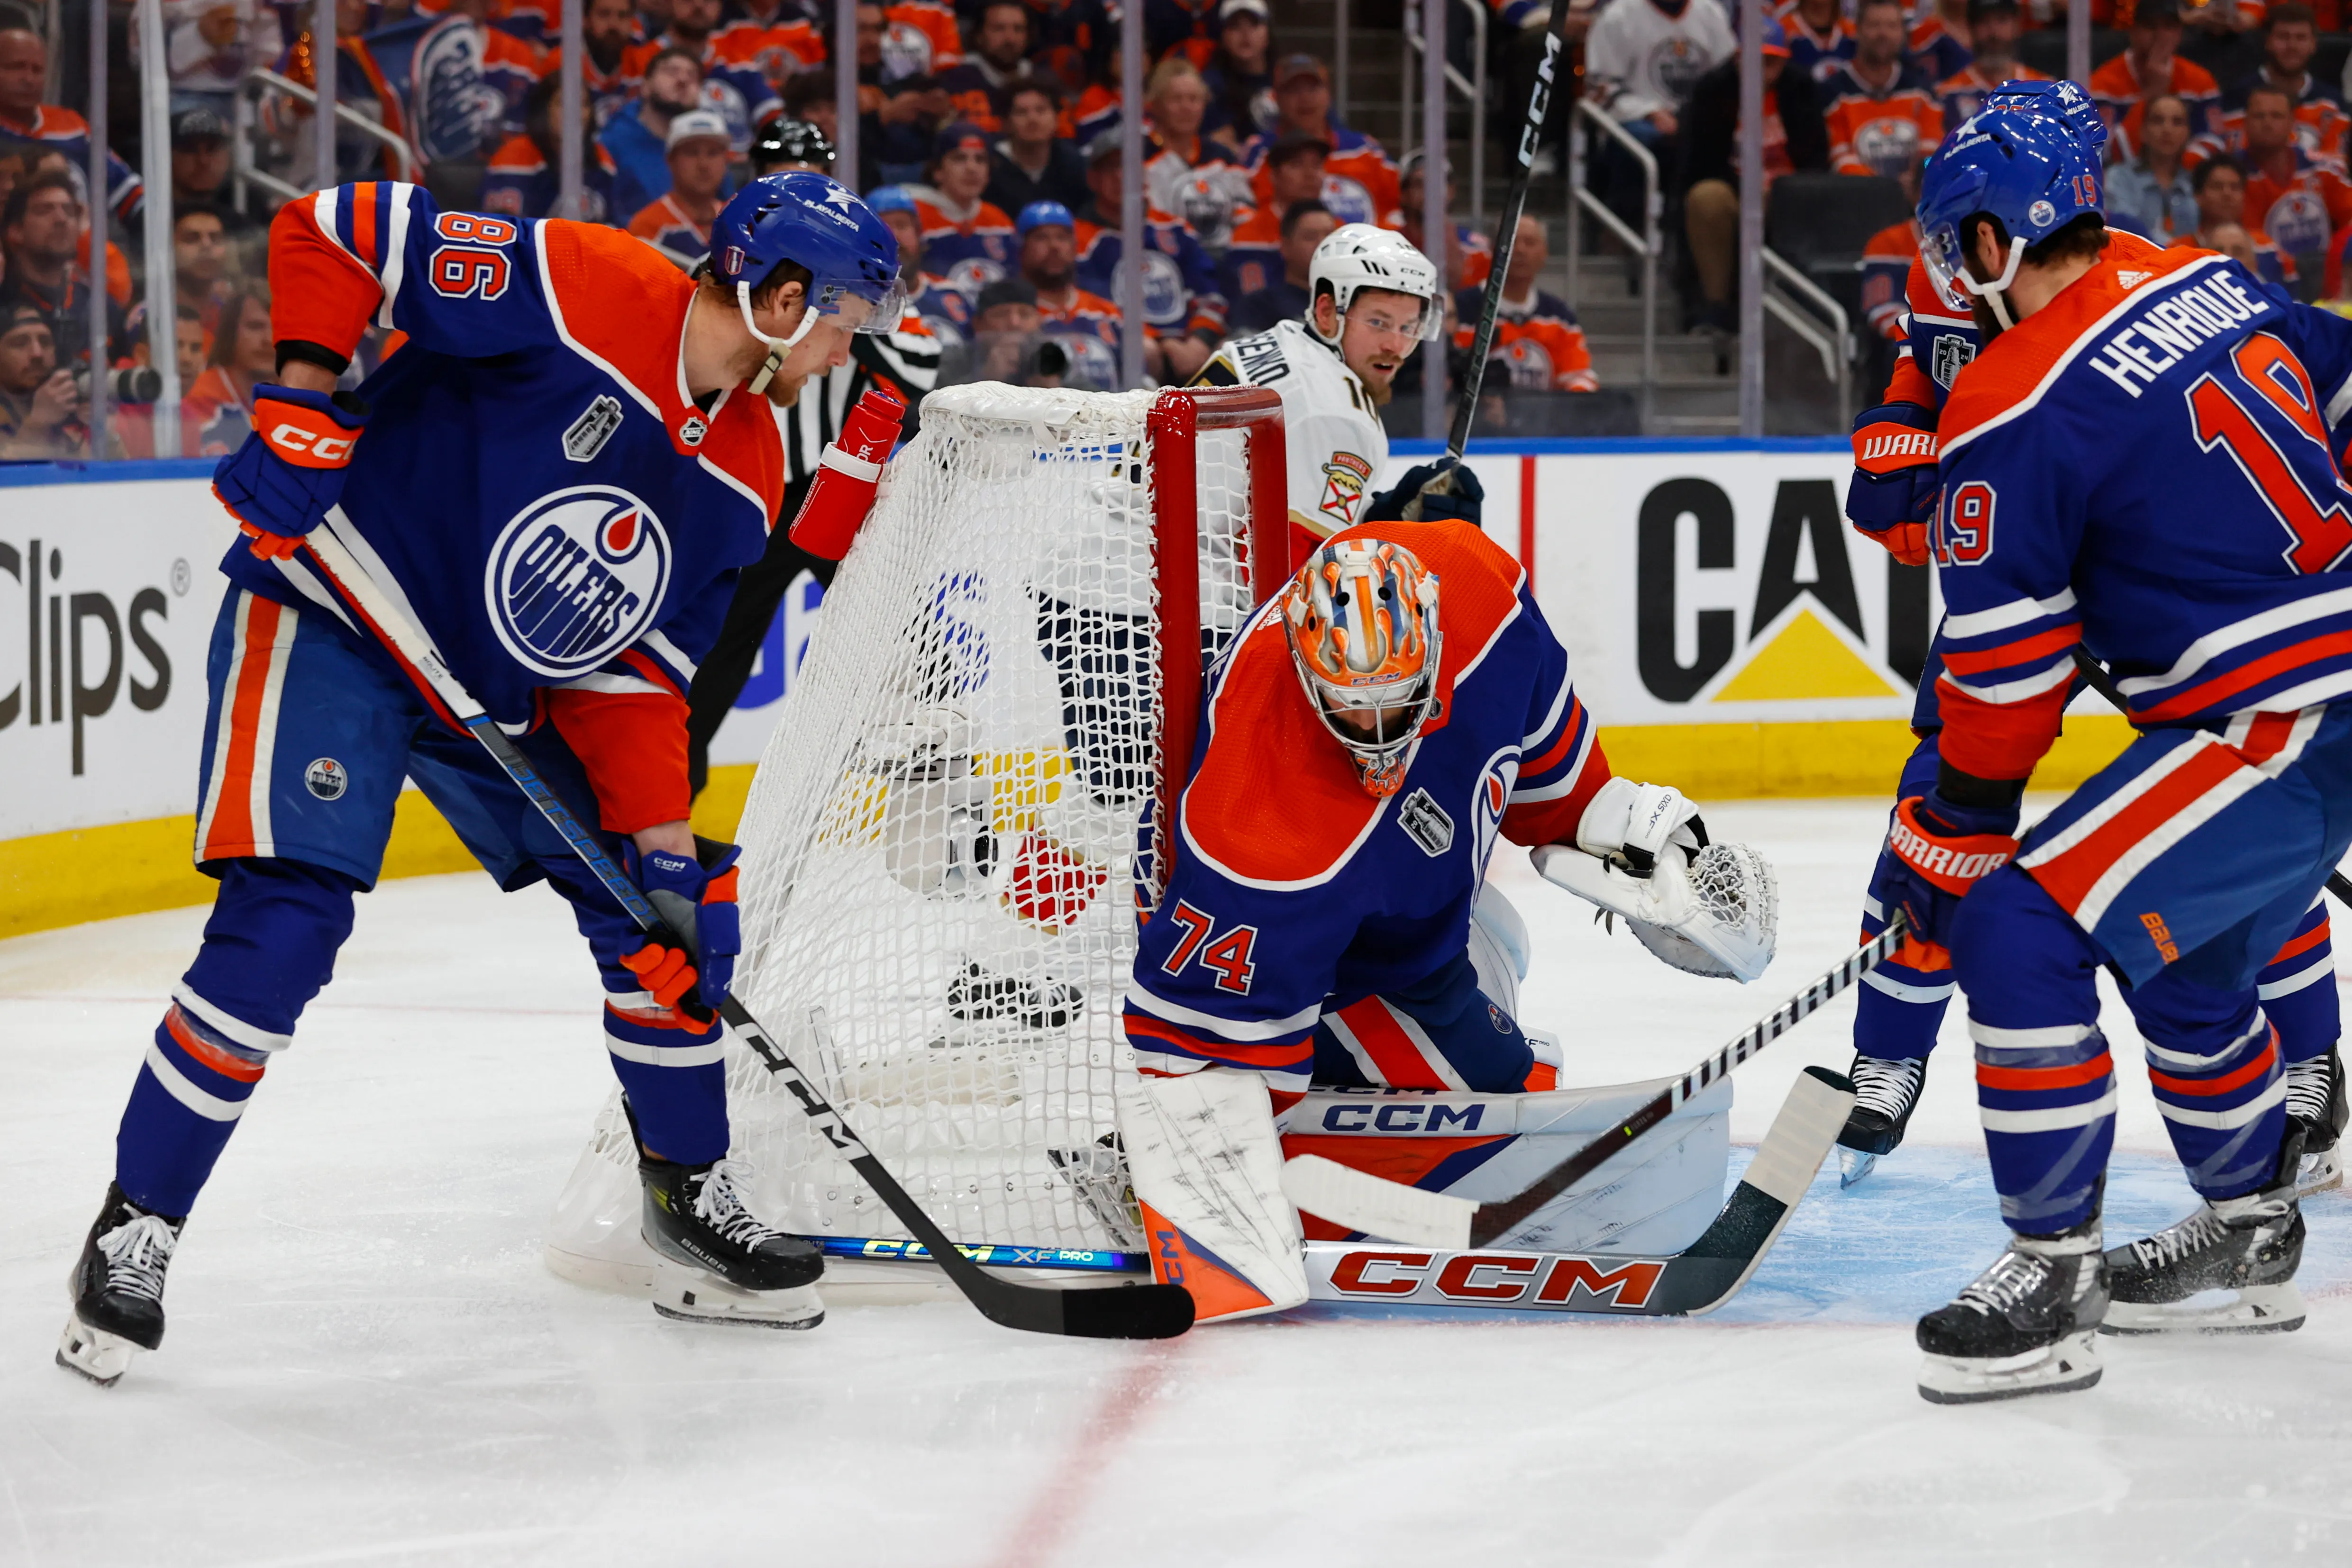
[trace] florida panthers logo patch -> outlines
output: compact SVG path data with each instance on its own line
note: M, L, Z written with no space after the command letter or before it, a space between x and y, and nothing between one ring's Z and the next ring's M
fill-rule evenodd
M632 494L613 486L586 486L553 492L525 507L501 531L491 550L484 586L488 619L502 644L519 663L545 676L565 680L591 672L636 640L652 625L665 594L672 565L672 548L653 510Z

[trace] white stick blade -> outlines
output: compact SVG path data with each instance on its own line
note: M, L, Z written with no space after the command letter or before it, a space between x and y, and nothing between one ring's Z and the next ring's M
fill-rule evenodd
M1388 1181L1318 1155L1306 1155L1286 1161L1281 1181L1285 1195L1301 1210L1376 1239L1404 1244L1457 1250L1468 1249L1475 1202Z

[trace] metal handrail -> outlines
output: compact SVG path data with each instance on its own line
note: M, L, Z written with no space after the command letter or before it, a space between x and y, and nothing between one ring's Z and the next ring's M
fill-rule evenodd
M1824 371L1835 384L1839 421L1851 417L1850 395L1854 341L1848 315L1836 299L1769 246L1760 250L1761 260L1770 279L1791 291L1799 302L1815 313L1819 324L1767 287L1763 297L1764 308L1813 348L1821 357ZM1824 323L1831 331L1827 337L1818 328Z
M1471 220L1474 227L1482 226L1486 143L1484 128L1478 123L1484 111L1487 68L1487 10L1478 0L1454 0L1471 18L1473 74L1467 78L1449 61L1443 68L1449 88L1467 99L1471 108L1472 133L1468 139L1470 147ZM1408 26L1405 32L1406 42L1416 54L1425 54L1427 48L1417 28ZM1411 152L1412 115L1407 113L1405 150Z
M1642 427L1646 433L1652 419L1656 367L1657 260L1662 249L1660 231L1664 207L1657 161L1652 152L1588 99L1575 99L1570 113L1569 188L1576 206L1570 211L1568 235L1569 300L1571 310L1577 306L1581 275L1581 225L1576 221L1577 210L1591 213L1615 235L1642 257L1642 385L1639 401ZM1590 120L1624 149L1643 173L1643 229L1639 235L1587 187L1585 177L1585 120Z
M232 179L239 184L238 198L242 203L242 186L248 183L284 200L297 199L310 193L267 172L254 164L250 135L253 88L271 89L314 108L319 99L315 91L273 70L257 68L249 71L238 88L238 111L235 118ZM390 149L396 159L401 181L414 183L415 176L415 159L405 139L348 105L338 101L333 106L337 123L353 126Z

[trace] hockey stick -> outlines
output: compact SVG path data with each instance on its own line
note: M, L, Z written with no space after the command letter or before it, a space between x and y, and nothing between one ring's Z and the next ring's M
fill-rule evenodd
M1482 297L1465 381L1451 423L1447 455L1454 465L1425 486L1402 509L1404 521L1421 521L1423 496L1451 493L1475 416L1484 374L1496 333L1504 280L1516 247L1517 233L1528 193L1533 162L1551 101L1556 75L1567 43L1564 37L1571 7L1564 0L1555 0L1545 38L1545 53L1539 63L1517 150L1513 174L1492 246L1492 267ZM1433 261L1442 288L1444 287L1446 235L1423 236L1436 245L1438 253ZM1425 365L1423 376L1423 397L1432 395L1432 385L1442 384L1442 373L1433 379ZM1437 176L1431 164L1443 159L1425 160L1423 171L1424 181ZM1432 308L1444 309L1442 298L1431 301ZM1570 221L1577 221L1571 202Z
M2085 683L2096 691L2129 720L2131 716L2127 700L2109 671L2078 643L2073 651L2073 657ZM2346 905L2352 906L2352 879L2347 879L2341 871L2331 871L2325 883L2326 891Z
M1282 1175L1282 1191L1295 1207L1354 1232L1395 1241L1454 1249L1467 1246L1475 1202L1387 1179L1313 1154L1286 1159Z
M1480 1206L1472 1222L1473 1246L1485 1247L1513 1228L1664 1120L1678 1107L1769 1044L1892 956L1908 934L1907 918L1896 909L1879 936L1864 944L1807 988L1635 1110L1618 1127L1590 1142L1512 1199Z
M961 1253L863 1144L730 991L717 1010L798 1103L814 1125L871 1187L979 1311L1001 1325L1026 1331L1091 1338L1150 1339L1172 1337L1189 1330L1194 1316L1192 1298L1180 1287L1152 1284L1111 1291L1068 1291L1012 1283L992 1277ZM665 944L689 950L527 758L458 681L425 634L372 578L335 533L335 512L303 541L307 558L432 701L475 737L644 931Z
M1855 1100L1852 1082L1822 1067L1805 1068L1735 1189L1706 1232L1683 1252L1662 1256L1508 1251L1401 1250L1373 1243L1310 1242L1306 1246L1311 1300L1383 1305L1433 1305L1631 1316L1702 1315L1721 1307L1743 1288L1781 1233L1842 1129Z

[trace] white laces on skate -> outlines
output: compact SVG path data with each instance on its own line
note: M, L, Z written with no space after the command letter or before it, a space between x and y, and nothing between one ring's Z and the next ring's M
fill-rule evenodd
M2049 1268L2048 1260L2013 1249L2005 1252L1990 1268L1958 1292L1955 1305L1967 1305L1991 1315L2004 1315L2021 1304L2038 1289Z
M1916 1100L1924 1080L1925 1061L1920 1059L1891 1060L1857 1056L1851 1075L1855 1087L1856 1109L1874 1111L1892 1121L1899 1120Z
M2224 1239L2230 1228L2209 1204L2174 1225L2129 1245L2136 1265L2146 1270L2168 1267Z
M2285 1114L2291 1119L2316 1124L2326 1122L2329 1114L2332 1085L2329 1061L2324 1057L2307 1061L2289 1063L2286 1069Z
M694 1214L727 1240L750 1249L782 1234L753 1218L743 1199L740 1189L751 1185L752 1167L745 1161L727 1159L716 1162L701 1181L695 1197Z
M108 1263L108 1290L160 1303L165 1275L177 1238L168 1222L154 1215L142 1215L100 1237L95 1245Z

